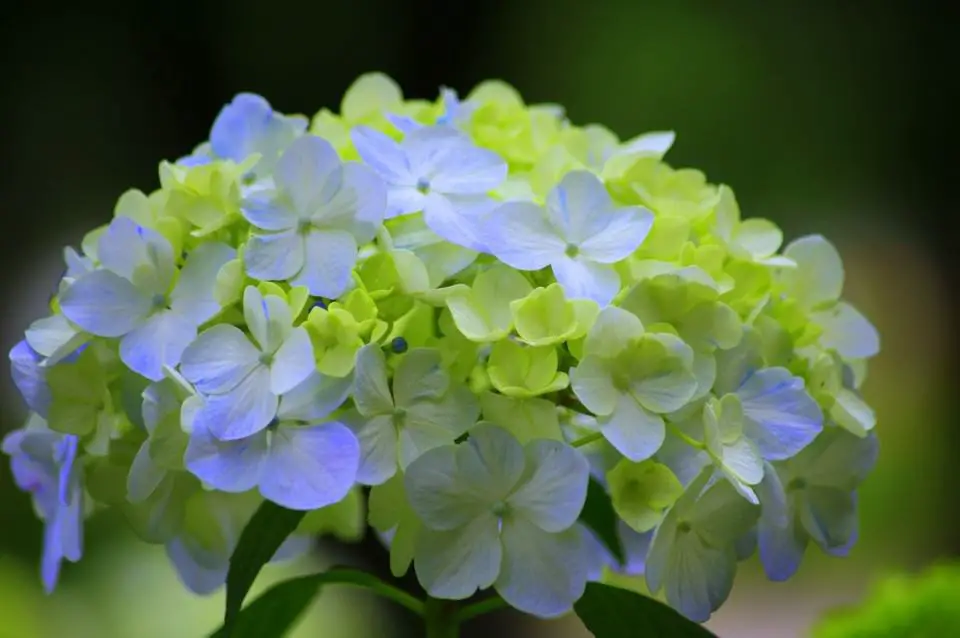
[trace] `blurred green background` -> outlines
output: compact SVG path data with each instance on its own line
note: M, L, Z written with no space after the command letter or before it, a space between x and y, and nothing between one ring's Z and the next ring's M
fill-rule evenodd
M107 220L120 193L129 187L156 188L158 160L180 157L205 138L218 109L240 90L260 92L282 111L312 114L323 106L336 109L344 90L359 73L381 69L397 79L408 96L433 98L442 83L465 93L481 79L497 77L513 83L528 101L562 103L575 123L602 122L625 138L652 129L674 129L679 135L669 163L703 169L712 181L733 185L745 216L765 216L780 224L788 237L819 231L836 242L848 266L846 296L876 322L883 339L883 353L873 361L864 394L878 412L882 451L877 471L862 490L862 540L848 560L829 559L810 551L797 577L787 584L767 584L754 560L743 566L730 601L709 623L722 637L799 637L825 609L860 598L871 579L891 571L917 569L939 558L960 555L960 531L952 461L960 447L956 402L955 313L952 222L958 213L955 194L956 103L951 97L959 76L952 37L959 11L945 3L730 2L548 1L465 3L416 1L296 2L129 2L113 12L35 4L9 7L0 24L0 213L3 218L0 346L10 348L31 320L40 316L60 273L62 244L77 244L85 231ZM215 624L222 600L192 598L181 588L159 549L137 544L107 514L91 522L84 562L66 568L60 591L45 599L36 574L41 534L25 496L14 491L7 468L0 469L0 638L156 638L200 636ZM413 635L409 619L359 594L331 591L323 595L296 635L335 638ZM575 619L537 626L505 611L465 635L586 636ZM317 562L360 562L383 570L384 559L373 539L355 549L327 546ZM4 367L0 381L0 431L17 427L25 414Z

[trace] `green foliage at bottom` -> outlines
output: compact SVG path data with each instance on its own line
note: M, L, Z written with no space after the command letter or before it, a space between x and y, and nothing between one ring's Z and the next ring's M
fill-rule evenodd
M932 567L917 575L904 575L889 577L879 582L861 605L836 610L818 623L811 634L816 638L945 638L949 636L960 636L960 563Z

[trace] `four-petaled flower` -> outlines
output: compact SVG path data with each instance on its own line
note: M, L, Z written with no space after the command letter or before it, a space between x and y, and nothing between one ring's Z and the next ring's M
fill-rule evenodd
M643 243L653 225L653 213L641 207L615 207L603 183L588 171L570 171L548 195L545 208L529 202L515 201L502 204L484 217L481 234L488 251L505 263L520 270L538 270L549 265L569 299L592 299L602 306L609 304L620 290L620 278L612 265L627 258Z
M304 286L315 296L336 298L347 290L360 245L373 239L382 222L386 199L385 189L381 180L367 167L355 162L342 164L332 146L320 138L308 135L296 140L278 161L273 176L277 188L253 192L243 202L241 209L243 216L260 231L251 237L244 254L246 273L257 280L288 281L295 286Z
M266 428L277 414L279 396L291 390L305 380L316 367L309 335L303 326L293 327L291 311L285 300L273 295L263 296L255 287L249 286L244 292L244 316L253 341L235 326L224 324L217 325L203 332L184 352L181 367L182 374L204 398L204 403L195 416L194 426L201 432L208 431L221 440L243 439Z
M478 251L484 251L484 238L480 236L480 218L493 207L493 202L487 195L505 180L508 169L503 159L494 152L475 146L468 136L449 126L423 127L411 132L399 143L380 132L366 127L355 127L351 137L360 155L387 183L387 218L423 211L424 222L435 233L449 242Z
M100 238L98 256L102 268L80 276L60 296L60 307L64 316L85 331L101 337L120 337L120 358L129 368L151 380L163 379L163 367L177 365L185 348L196 336L198 327L221 310L212 293L218 270L236 254L233 248L218 242L205 243L191 252L178 277L171 245L162 235L125 217L116 217Z
M376 485L384 482L427 450L451 443L475 423L479 414L478 400L467 387L451 383L447 372L442 368L440 350L423 348L412 349L403 355L393 374L392 394L387 377L387 362L381 349L374 343L362 348L357 354L353 398L357 410L346 413L344 419L355 431L361 443L362 458L357 480L362 484Z
M492 586L513 607L540 617L555 617L567 612L584 591L590 557L581 530L574 526L586 499L589 464L575 449L555 440L537 439L523 446L506 430L490 424L474 426L464 444L442 446L426 452L409 466L404 477L410 504L424 525L415 549L415 568L419 581L434 598L465 599L477 590Z

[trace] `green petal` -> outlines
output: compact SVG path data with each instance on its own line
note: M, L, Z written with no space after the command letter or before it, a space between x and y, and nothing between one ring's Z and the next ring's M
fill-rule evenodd
M563 440L556 407L551 401L538 398L518 398L490 392L480 395L480 402L483 420L500 426L507 430L523 445L534 439L542 439Z
M635 531L644 532L651 530L661 521L664 511L674 503L684 491L683 486L671 470L665 465L649 460L637 463L624 459L606 474L614 508L623 521Z

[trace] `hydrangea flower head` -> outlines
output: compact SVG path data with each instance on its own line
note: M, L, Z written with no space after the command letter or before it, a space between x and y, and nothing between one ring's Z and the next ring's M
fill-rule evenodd
M666 163L674 132L633 132L624 140L600 125L577 126L556 105L529 105L507 84L493 80L461 94L446 87L428 100L408 100L391 78L372 72L351 85L337 112L324 108L311 121L277 112L263 97L240 93L217 114L209 140L178 162L162 162L157 189L123 193L109 222L63 253L67 267L48 310L10 350L11 375L30 412L28 424L3 439L19 487L31 494L46 530L41 574L48 590L56 583L61 561L80 559L84 516L103 508L117 507L145 542L161 544L187 588L202 594L222 587L243 527L263 503L307 514L275 559L297 556L313 531L357 532L338 512L357 512L369 493L369 523L383 538L395 576L412 568L430 597L463 600L486 588L526 614L553 618L573 608L590 580L644 578L650 591L694 621L704 621L727 599L738 562L757 550L771 580L792 577L809 545L843 556L857 539L857 489L876 461L876 416L860 392L867 362L880 348L878 333L843 297L844 270L837 249L819 234L787 242L773 221L743 217L731 187L710 183L702 172ZM609 514L605 531L595 519L598 501Z

